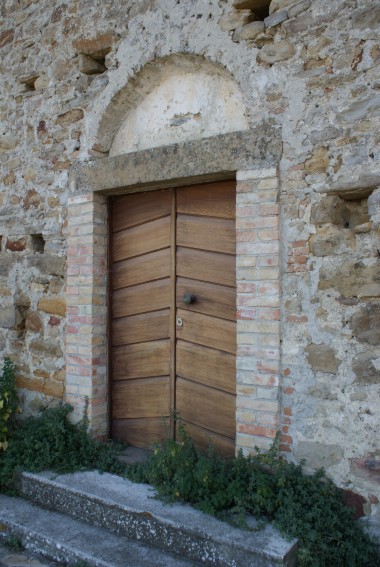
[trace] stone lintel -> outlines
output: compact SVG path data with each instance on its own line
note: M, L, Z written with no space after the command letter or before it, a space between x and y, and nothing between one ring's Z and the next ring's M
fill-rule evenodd
M364 173L360 176L357 172L352 174L348 174L334 182L330 185L320 189L320 193L335 194L345 200L355 200L365 198L371 194L373 190L380 186L380 174L372 173L374 174L368 174Z
M102 191L111 194L125 193L139 188L150 189L164 188L188 183L192 184L223 179L235 178L235 172L238 170L271 168L276 167L280 160L282 150L281 133L279 129L264 124L254 130L225 134L204 139L144 150L84 163L78 163L73 166L70 176L71 195Z

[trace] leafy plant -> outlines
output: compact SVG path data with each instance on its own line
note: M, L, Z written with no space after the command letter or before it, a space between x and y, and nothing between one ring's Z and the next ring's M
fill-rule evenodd
M13 534L9 534L1 540L2 545L13 551L22 551L24 548L21 540L18 536Z
M247 514L272 521L286 537L299 538L299 564L308 567L374 567L379 565L379 557L373 543L355 520L351 509L344 504L340 492L321 470L310 476L304 473L301 466L279 459L276 444L266 453L258 451L256 455L245 457L240 453L233 459L222 459L210 447L206 454L196 448L184 429L180 427L181 444L168 438L161 447L157 447L148 462L129 465L127 475L131 480L154 484L159 498L187 502L207 513L239 525L246 525Z
M0 376L0 450L6 451L8 447L8 435L10 429L14 423L14 419L19 407L18 399L16 389L15 377L13 364L9 358L5 358Z
M18 472L23 471L36 472L48 469L59 472L72 472L77 470L94 469L116 473L124 471L124 466L116 460L116 456L120 447L114 444L105 444L91 437L87 431L87 422L86 415L80 424L74 424L69 421L68 416L73 408L67 404L61 404L57 407L43 410L38 417L31 417L19 422L17 427L9 434L9 445L7 451L0 455L0 490L9 492L15 490L15 483Z

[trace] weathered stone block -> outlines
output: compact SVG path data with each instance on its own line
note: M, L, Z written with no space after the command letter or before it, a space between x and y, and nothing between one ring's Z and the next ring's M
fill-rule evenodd
M318 344L310 343L305 349L308 359L308 361L312 368L315 372L320 371L322 372L335 374L337 372L338 368L342 361L336 357L336 351L331 347L325 344Z
M368 480L373 480L380 484L380 452L379 451L375 452L372 452L361 458L351 459L351 469L355 475Z
M76 40L72 44L77 53L82 53L94 57L98 57L102 58L110 52L113 44L117 38L116 34L110 32L108 33L100 34L92 38L80 38Z
M56 121L57 124L63 127L67 126L80 120L83 119L84 114L82 109L77 108L75 109L71 109L64 113L59 115Z
M328 384L313 384L308 390L308 395L309 395L316 398L327 400L336 400L337 398L337 394L332 392L331 393L331 389Z
M355 337L358 341L373 345L380 345L380 303L368 303L352 316L350 321L350 325Z
M60 345L55 342L49 340L45 340L40 338L31 342L29 346L29 350L34 354L43 356L54 357L62 357L63 353Z
M66 303L64 298L54 297L42 298L38 303L38 308L39 310L50 314L64 316L66 311Z
M43 329L43 323L38 313L34 312L28 312L25 322L25 328L33 332L41 332Z
M1 254L0 257L0 276L4 276L7 277L12 267L15 263L15 260L11 255L7 254Z
M20 140L19 136L11 134L2 134L0 137L0 152L2 152L12 150L17 147L20 141Z
M259 34L263 32L265 28L264 23L260 21L255 21L257 22L252 22L242 27L237 29L234 34L233 39L234 41L251 40L255 39Z
M81 73L88 75L99 74L105 72L106 68L104 64L89 56L84 54L80 54L78 58L78 68Z
M49 86L49 81L48 77L44 76L39 76L36 80L34 84L34 89L37 90L45 88Z
M11 328L15 326L16 324L16 310L15 306L11 305L13 306L3 307L0 310L0 327L7 328Z
M378 29L380 22L380 6L371 5L361 10L354 13L352 20L352 25L361 29Z
M293 5L289 5L287 9L289 18L292 18L297 16L301 13L307 10L311 5L311 0L301 0L301 2L299 2Z
M380 357L376 357L375 353L361 353L354 359L353 364L353 370L356 376L356 382L363 384L380 384Z
M269 7L269 14L272 14L281 10L285 10L287 8L291 5L295 3L295 0L272 0Z
M380 95L378 94L368 98L363 98L359 100L354 102L350 105L346 111L342 112L341 116L343 119L351 122L360 120L365 118L369 118L369 116L378 116L380 109Z
M331 445L318 442L308 441L300 441L295 450L298 459L305 459L307 467L310 469L315 469L323 467L327 468L338 463L342 460L344 454L342 446L336 445Z
M317 234L312 236L310 239L310 252L315 256L326 256L343 253L352 250L355 244L355 236L352 230L339 228L330 224L326 224L319 228Z
M273 27L278 25L287 20L288 18L288 14L286 10L282 10L274 13L264 19L264 23L267 28Z
M380 297L380 263L369 266L361 262L348 261L340 266L333 268L326 266L322 267L319 274L320 278L318 286L318 290L324 290L332 288L339 292L343 297L357 297L361 298L368 297Z
M227 31L232 31L253 21L253 14L249 11L246 10L242 11L232 12L222 16L218 22L222 30Z
M9 30L4 30L4 31L0 33L0 48L4 47L7 44L13 41L14 35L14 29L7 29Z
M24 199L23 204L25 209L28 209L33 207L38 208L41 203L43 200L42 196L36 191L37 190L32 189L27 192L27 193Z
M133 18L137 16L137 15L144 14L149 11L153 10L156 4L157 0L140 0L137 2L133 3L133 4L130 9L128 14L130 18Z
M287 60L295 54L295 49L294 45L287 40L283 40L276 43L266 44L263 46L257 58L257 61L271 65L277 62Z
M318 224L331 223L340 226L344 226L347 221L347 213L344 201L336 195L325 196L319 203L312 206L311 213L311 222L314 224Z
M35 254L27 258L27 264L28 268L34 267L38 269L40 273L46 275L50 275L63 276L65 269L65 258L51 255L43 254Z
M310 158L305 161L305 172L308 174L321 173L325 173L328 167L329 163L329 156L327 148L321 147L315 151Z

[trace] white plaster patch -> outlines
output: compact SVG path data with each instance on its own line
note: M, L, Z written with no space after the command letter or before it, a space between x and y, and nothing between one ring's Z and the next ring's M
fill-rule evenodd
M242 95L232 80L218 74L209 74L205 72L179 72L163 79L143 100L138 106L129 113L116 135L110 151L111 156L119 155L124 153L207 137L230 132L245 130L249 128Z

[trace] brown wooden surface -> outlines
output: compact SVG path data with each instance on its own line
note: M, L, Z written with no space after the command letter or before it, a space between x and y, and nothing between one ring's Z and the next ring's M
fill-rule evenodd
M112 277L112 401L113 435L139 447L148 447L163 438L161 416L169 416L175 409L187 423L198 445L207 446L207 435L222 454L232 454L234 450L235 424L236 285L235 278L235 182L226 182L124 196L113 201L113 236L111 265ZM187 291L197 297L195 304L183 304L183 296ZM176 327L176 317L183 318L183 328ZM174 435L174 422L169 418L169 431Z
M168 247L170 244L170 215L162 218L113 234L113 261L115 262L137 256Z
M112 349L113 365L113 380L126 380L143 377L149 377L160 376L169 374L169 339L161 340L115 347Z
M208 283L201 281L193 280L182 278L177 278L177 300L176 298L177 307L230 320L236 320L236 293L234 288ZM196 298L194 303L188 304L184 303L184 295L188 293L193 294Z
M176 409L180 418L188 422L233 439L235 436L235 396L197 383L182 379L178 377L176 387Z
M170 278L154 281L139 285L121 289L114 292L112 298L113 317L121 317L149 312L155 310L159 310L170 307Z
M150 281L161 279L170 275L170 247L165 249L149 253L126 260L114 263L112 269L112 286L114 290L124 287L145 283L148 273Z
M163 310L126 317L114 319L113 324L112 342L113 346L145 342L169 337L169 308Z
M177 316L183 318L183 327L177 330L177 338L194 343L225 351L234 354L236 353L236 322L216 318L206 315L178 309Z
M235 242L235 224L234 220L203 217L192 216L188 215L177 215L177 245L192 248L234 254L236 249Z
M231 286L236 286L236 281L235 271L236 261L235 256L218 253L179 247L177 247L177 275L189 278Z
M163 442L168 435L169 429L169 418L164 419L160 418L143 418L139 419L112 419L112 426L113 438L128 443L129 445L146 449L151 449L156 442L158 443Z
M195 215L217 217L235 219L235 189L236 185L234 180L227 182L209 185L205 184L181 188L177 193L177 212Z
M185 378L234 394L236 393L236 387L235 370L236 364L234 355L228 353L187 342L179 340L177 342L177 375L183 378Z
M148 192L131 194L120 197L116 200L113 209L112 227L115 232L167 215L171 214L171 199L170 190L160 190Z
M168 416L170 411L169 404L169 377L158 377L152 378L134 380L118 381L113 382L113 418L116 419L120 418L124 419L129 418L146 418Z
M183 419L182 421L186 432L192 439L197 447L206 452L211 445L217 453L224 457L232 457L235 453L235 438L232 439L215 433L206 429L184 421ZM177 428L177 437L180 441L180 436L178 432L178 426Z

